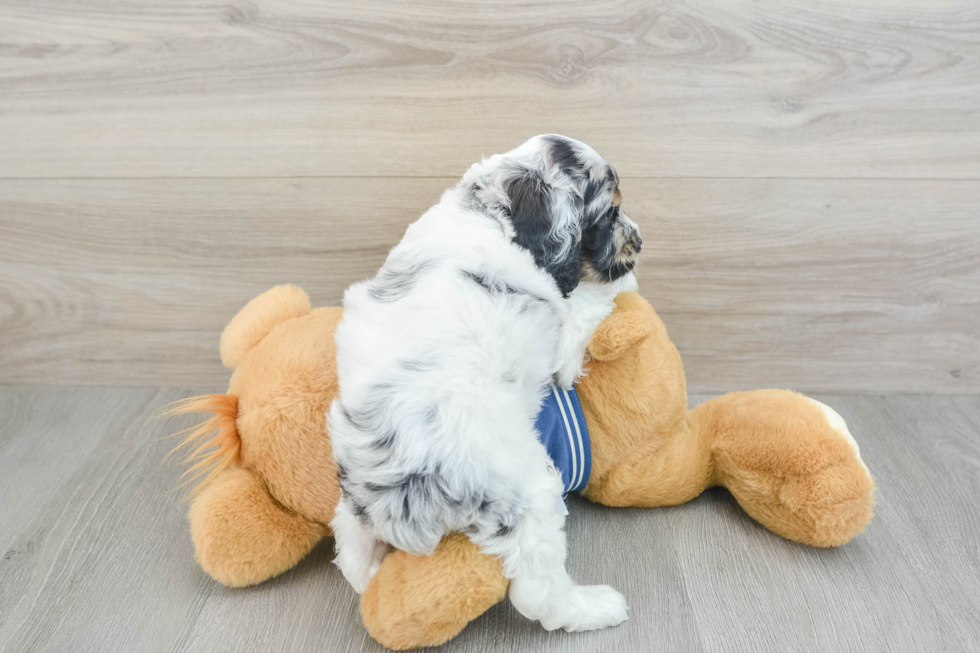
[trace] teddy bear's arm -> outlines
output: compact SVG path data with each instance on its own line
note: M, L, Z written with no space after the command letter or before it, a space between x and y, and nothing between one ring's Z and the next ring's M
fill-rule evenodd
M364 624L372 636L386 647L397 650L440 645L454 636L467 624L507 596L508 581L503 575L498 558L484 554L464 534L454 534L444 538L431 556L415 556L398 550L389 554L361 597L361 611Z
M762 390L732 393L706 401L688 413L683 370L678 352L651 306L637 293L624 293L616 298L617 310L595 330L588 348L594 361L591 373L582 380L578 389L592 440L592 477L583 494L591 500L609 505L649 507L680 504L693 498L712 485L725 485L749 515L780 536L815 546L842 545L861 531L871 517L874 504L874 482L843 419L829 407L788 390Z
M196 496L189 512L192 539L195 549L195 557L206 572L221 583L231 587L241 587L262 582L295 566L327 533L328 528L284 508L270 496L263 481L253 473L240 467L234 466L223 471Z

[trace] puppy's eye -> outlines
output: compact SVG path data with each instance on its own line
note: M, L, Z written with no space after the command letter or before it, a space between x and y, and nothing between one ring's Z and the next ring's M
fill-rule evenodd
M621 206L622 198L621 193L618 186L614 191L611 204L615 207Z

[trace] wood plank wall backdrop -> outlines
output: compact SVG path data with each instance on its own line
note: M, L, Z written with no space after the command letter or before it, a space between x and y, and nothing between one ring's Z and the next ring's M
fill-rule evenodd
M0 384L220 385L228 378L216 355L219 331L241 305L273 284L292 281L308 289L316 304L337 303L345 286L374 272L406 226L475 160L540 132L562 132L591 143L619 169L627 211L641 224L646 245L639 279L685 357L691 390L704 393L763 386L839 392L980 392L980 6L973 0L758 1L664 2L567 0L546 3L265 0L204 3L199 0L0 0Z

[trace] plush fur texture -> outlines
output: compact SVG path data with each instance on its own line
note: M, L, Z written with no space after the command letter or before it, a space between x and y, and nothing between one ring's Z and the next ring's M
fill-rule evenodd
M191 398L169 412L209 411L214 413L180 445L193 448L189 461L204 463L193 471L191 481L202 476L189 515L197 560L208 573L230 587L258 583L294 565L327 533L340 493L330 439L325 435L324 415L337 391L334 333L342 312L339 306L310 310L309 298L303 290L289 285L275 287L249 302L230 323L221 337L226 361L239 361L226 394Z
M615 625L627 618L625 598L607 586L578 587L565 571L564 515L556 511L564 486L534 428L544 389L553 377L571 384L581 367L589 337L608 312L624 278L629 285L640 246L638 230L618 206L617 178L611 167L589 146L565 137L546 134L474 165L458 184L408 229L375 278L351 286L344 295L344 314L336 333L340 395L331 406L329 423L342 492L333 523L338 565L357 592L362 592L392 547L419 555L431 554L446 534L463 531L486 553L498 556L510 580L510 599L520 613L549 629L590 630Z
M329 531L325 525L308 519L286 508L273 499L261 478L250 471L237 466L224 472L212 483L207 484L191 506L192 538L198 562L207 573L227 586L236 587L251 585L288 570L307 554Z
M605 360L593 362L590 373L577 386L592 438L593 473L583 495L605 505L656 506L684 503L711 486L724 485L750 515L781 536L815 546L841 545L863 529L872 516L874 483L841 419L836 425L815 401L788 390L766 390L732 393L707 401L688 412L682 364L664 326L648 303L636 294L625 293L617 301L619 308L594 335L589 350L603 352Z
M505 598L508 587L499 559L484 555L462 534L454 534L443 538L432 558L424 561L413 555L391 557L391 562L383 565L371 585L371 591L362 595L361 608L363 619L376 639L390 647L412 648L424 643L437 645L449 640L459 632L461 623L465 623ZM468 589L462 595L458 590L461 586ZM406 592L405 587L415 590Z
M268 292L259 300L250 303L239 312L223 331L220 343L220 351L222 362L226 367L233 369L238 366L246 354L250 351L279 323L290 318L304 316L310 312L311 306L308 296L302 289L287 284L279 287L275 292Z
M684 503L712 485L726 485L746 512L775 533L815 547L844 544L860 532L872 516L874 482L839 414L805 397L782 389L736 393L713 399L688 412L682 361L655 312L638 294L627 292L617 298L615 312L596 329L587 348L592 361L577 387L591 435L593 473L584 495L594 501L616 506L657 506ZM245 352L233 376L227 397L237 397L236 431L242 447L230 465L205 485L190 508L191 532L199 562L216 580L235 586L260 582L287 569L309 551L332 518L340 490L322 412L337 393L332 333L340 317L340 308L325 308L296 317L284 309L262 340ZM361 597L362 618L371 635L389 648L404 649L442 644L504 596L508 583L498 558L484 554L463 535L447 536L431 556L415 556L402 551L390 552ZM260 308L280 305L277 294L296 291L279 287L254 300L240 315L265 313ZM232 402L222 399L211 405L227 416Z

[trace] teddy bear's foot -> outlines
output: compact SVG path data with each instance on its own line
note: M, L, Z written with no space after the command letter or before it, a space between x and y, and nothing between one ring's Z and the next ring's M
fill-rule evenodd
M848 465L834 465L811 474L782 478L771 478L764 475L746 474L736 482L729 483L729 489L738 502L749 515L778 535L807 545L821 547L839 546L847 542L864 529L873 514L873 482Z
M227 586L238 587L255 584L277 575L294 566L328 533L326 527L286 510L269 495L263 482L250 471L237 467L232 467L218 475L195 499L190 510L191 533L197 559L203 569L214 578Z
M382 645L397 650L441 645L456 635L468 624L506 596L508 584L498 558L484 554L463 533L445 537L431 556L416 556L397 550L389 554L361 597L361 612L364 623L370 634Z
M749 515L777 534L808 545L824 547L842 545L862 531L872 517L874 502L874 480L860 457L859 449L840 415L825 405L793 392L770 390L731 394L707 402L694 411L706 415L712 414L717 433L713 450L716 478L726 486ZM702 427L710 423L702 419Z

